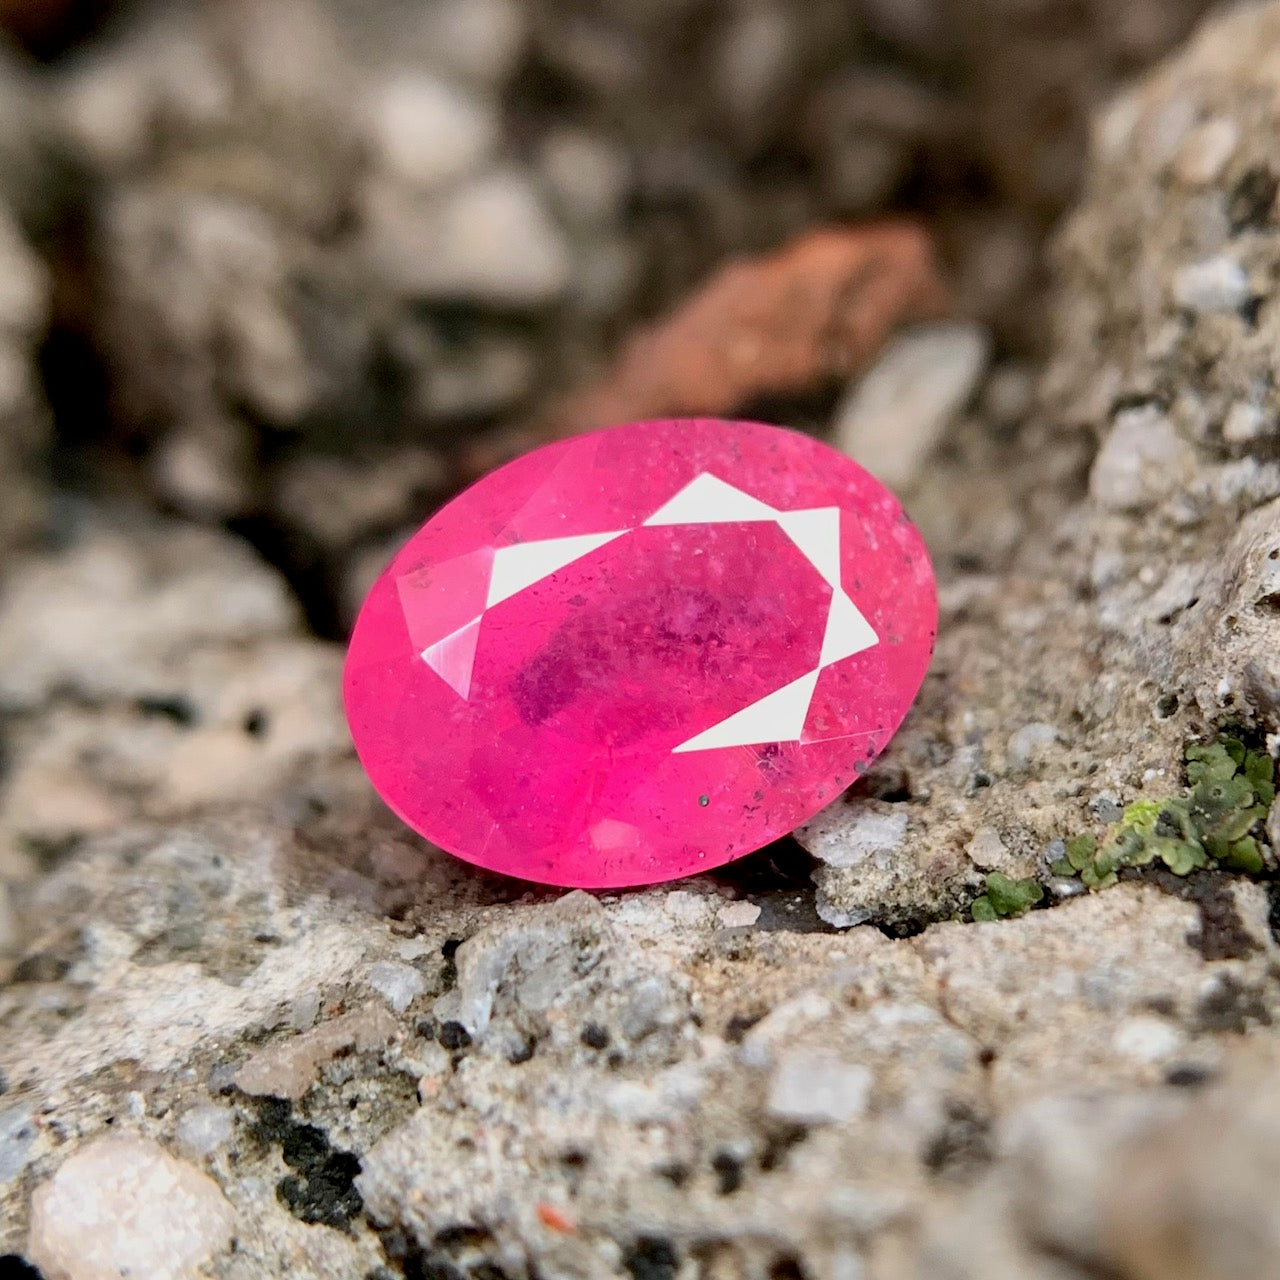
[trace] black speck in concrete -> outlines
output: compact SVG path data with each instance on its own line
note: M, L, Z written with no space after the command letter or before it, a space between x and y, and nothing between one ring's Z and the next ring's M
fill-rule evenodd
M270 728L270 719L268 713L263 708L254 708L247 713L242 723L242 728L245 734L255 739L261 740L267 736Z
M43 1276L39 1269L18 1254L7 1254L0 1256L0 1280L43 1280Z
M747 1032L763 1018L764 1012L748 1013L736 1013L730 1017L725 1029L725 1037L728 1042L734 1044L741 1043Z
M713 1157L712 1167L717 1177L717 1188L720 1195L725 1196L732 1194L741 1188L744 1180L744 1163L730 1151L721 1150Z
M1270 223L1280 181L1265 165L1257 165L1247 170L1237 182L1227 198L1227 213L1232 233L1237 234L1245 230L1264 228Z
M1175 1064L1166 1070L1164 1078L1166 1084L1177 1088L1198 1089L1212 1082L1216 1075L1214 1069L1198 1064Z
M581 1033L581 1040L584 1045L595 1050L602 1050L608 1047L610 1040L610 1032L602 1025L595 1022L588 1022L584 1027Z
M47 951L35 953L26 957L17 964L12 973L12 981L16 983L51 983L61 980L70 968L70 961L66 958Z
M403 1259L403 1274L406 1280L467 1280L466 1273L453 1261L436 1250L429 1250L424 1252L416 1251L410 1253Z
M679 1257L673 1243L665 1237L653 1235L644 1235L636 1238L623 1254L623 1264L635 1280L674 1280L679 1267Z
M780 1257L771 1264L768 1274L769 1280L808 1280L808 1275L798 1257L788 1254Z
M947 1105L945 1120L928 1142L923 1152L923 1162L931 1172L949 1178L966 1179L990 1162L992 1155L990 1122L964 1102L954 1101Z
M443 960L440 977L442 989L446 992L456 986L457 976L457 970L455 956L458 949L462 944L463 939L449 938L441 945L441 953Z
M277 1186L277 1197L286 1208L303 1222L344 1229L363 1209L363 1200L354 1182L362 1166L357 1154L333 1148L323 1130L316 1126L298 1121L293 1117L291 1104L284 1099L267 1098L258 1101L258 1121L252 1131L257 1139L269 1145L279 1145L284 1161L295 1173L284 1177Z
M808 1126L798 1123L786 1123L777 1127L767 1134L766 1141L760 1157L760 1169L768 1173L780 1167L793 1147L804 1141L809 1132Z
M508 1054L508 1062L512 1065L520 1065L532 1059L536 1051L536 1038L530 1036L521 1040Z
M1271 881L1267 885L1268 913L1267 922L1270 933L1273 940L1280 944L1280 882Z
M1236 907L1232 887L1238 878L1221 871L1202 871L1182 878L1155 864L1146 867L1124 869L1120 878L1151 884L1172 896L1195 903L1199 912L1198 924L1187 936L1187 942L1207 960L1244 959L1257 950L1260 945L1248 931Z
M199 713L194 703L183 694L153 694L139 697L135 705L141 715L166 718L179 727L186 728L196 725L199 720Z
M472 1037L465 1027L459 1022L450 1020L441 1023L436 1036L443 1047L451 1051L463 1050L472 1044Z
M1253 1026L1270 1026L1272 1021L1270 1013L1260 993L1256 988L1244 985L1231 975L1225 974L1219 976L1212 988L1202 997L1196 1008L1195 1029L1198 1033L1219 1032L1243 1034Z
M1250 330L1255 330L1258 326L1262 310L1266 301L1265 295L1253 295L1244 301L1238 308L1238 313L1245 326Z

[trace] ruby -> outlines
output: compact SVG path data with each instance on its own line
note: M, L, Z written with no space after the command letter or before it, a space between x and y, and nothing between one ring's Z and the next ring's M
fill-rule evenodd
M756 423L669 419L624 426L543 447L485 477L438 512L412 537L371 589L356 623L346 663L343 695L357 751L376 789L403 820L433 843L481 867L545 883L601 888L662 881L723 865L794 829L847 788L886 744L920 689L937 627L934 577L923 541L891 493L844 455L803 434Z

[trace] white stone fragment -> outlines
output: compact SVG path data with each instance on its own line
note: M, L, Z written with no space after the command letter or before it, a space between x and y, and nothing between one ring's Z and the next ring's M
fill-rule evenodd
M1167 1060L1180 1050L1183 1044L1183 1036L1177 1028L1166 1020L1154 1016L1138 1015L1127 1019L1118 1026L1112 1038L1112 1045L1117 1053L1136 1062L1152 1064Z
M682 924L691 925L702 923L707 916L710 904L704 896L683 890L673 890L664 895L663 903L666 913Z
M361 1052L380 1049L393 1039L397 1030L395 1019L381 1006L370 1004L261 1049L240 1066L233 1077L234 1084L246 1094L298 1100L306 1094L323 1064L341 1052L353 1048Z
M1223 422L1222 429L1223 438L1228 442L1234 444L1245 444L1253 442L1267 433L1271 425L1264 411L1258 406L1247 401L1236 401L1229 409Z
M857 866L879 854L891 853L900 848L906 838L909 822L907 814L899 810L885 812L868 807L850 805L838 815L838 821L818 822L808 829L806 846L813 855L831 867L848 868Z
M46 318L48 302L48 282L47 273L34 253L25 242L18 227L6 210L0 207L0 260L6 267L0 274L0 333L27 334L38 328Z
M761 914L760 906L750 902L742 901L723 906L717 913L717 918L722 926L726 928L739 928L753 926L758 920Z
M865 1065L848 1062L830 1051L814 1050L794 1050L780 1059L771 1080L767 1103L768 1112L777 1118L808 1124L845 1121L856 1118L866 1110L873 1079L873 1072Z
M0 957L16 952L20 945L21 933L17 914L12 904L10 886L0 881Z
M916 480L929 455L971 397L990 356L990 336L984 327L970 323L947 322L914 327L893 340L870 371L853 386L836 413L835 440L838 447L891 488L907 488Z
M319 1013L320 1001L319 993L313 990L300 994L290 1007L287 1020L289 1024L295 1031L302 1032L313 1026Z
M25 1104L17 1104L0 1110L0 1187L18 1177L27 1164L37 1136L32 1109Z
M118 1280L125 1276L159 1280L186 1280L197 1275L200 1265L229 1244L235 1223L232 1209L211 1177L172 1157L152 1141L124 1135L94 1139L66 1160L52 1178L35 1190L27 1252L48 1280Z
M377 962L369 969L368 982L383 997L394 1012L399 1014L405 1011L414 998L424 993L426 987L424 978L419 970L410 965L396 962Z
M433 0L421 9L421 23L429 41L428 53L433 63L452 75L488 87L498 86L513 72L527 40L531 8L519 0Z
M1183 267L1176 272L1173 282L1173 294L1177 305L1197 313L1235 309L1243 304L1249 296L1249 282L1245 271L1236 260L1225 255L1220 255Z
M1010 735L1007 746L1008 763L1016 769L1025 769L1048 749L1058 741L1059 735L1055 726L1044 722L1034 722L1021 727Z
M373 190L367 210L371 256L386 281L405 296L434 300L467 300L490 305L533 306L549 303L562 295L569 284L572 267L571 250L564 233L550 215L526 173L515 167L498 167L465 182L444 197L409 199L402 192Z
M1103 507L1118 511L1141 511L1179 486L1194 467L1194 456L1188 444L1182 440L1167 417L1155 406L1145 405L1122 411L1118 414L1094 462L1089 483L1091 495Z
M976 866L984 870L997 869L1007 857L1007 849L998 831L991 826L983 826L977 830L972 838L965 846L965 851Z
M869 908L846 908L835 905L828 897L824 888L820 888L815 899L815 910L820 919L834 928L842 930L849 929L865 923L870 920L873 913Z
M751 120L766 112L795 61L797 50L797 17L784 5L754 4L741 7L735 19L730 22L720 42L714 80L723 99L732 105L734 112Z
M178 1122L175 1133L176 1142L189 1155L195 1158L204 1158L229 1142L234 1131L234 1118L229 1108L214 1104L204 1104L193 1107L182 1114Z
M396 178L424 191L439 188L474 172L493 151L500 133L497 113L488 102L458 87L433 76L404 73L380 85L369 95L369 127L377 156Z

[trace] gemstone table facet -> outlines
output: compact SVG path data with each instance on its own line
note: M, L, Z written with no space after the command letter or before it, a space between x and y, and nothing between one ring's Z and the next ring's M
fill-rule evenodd
M405 822L440 847L482 867L546 883L602 888L662 881L712 868L783 836L842 793L881 750L913 701L927 668L936 628L935 580L923 542L891 493L849 459L805 435L756 423L668 420L633 424L543 447L493 472L444 507L413 536L372 588L354 627L343 690L356 749L376 789Z

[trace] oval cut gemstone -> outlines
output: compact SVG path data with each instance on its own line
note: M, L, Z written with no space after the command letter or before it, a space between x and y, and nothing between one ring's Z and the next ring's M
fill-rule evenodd
M924 542L891 493L844 455L803 434L756 423L667 419L628 425L546 446L500 468L451 501L412 537L372 588L356 623L345 666L344 699L357 751L376 789L405 822L443 849L491 870L552 884L605 888L663 881L715 867L759 848L810 818L856 779L896 730L923 681L936 631L936 588Z

